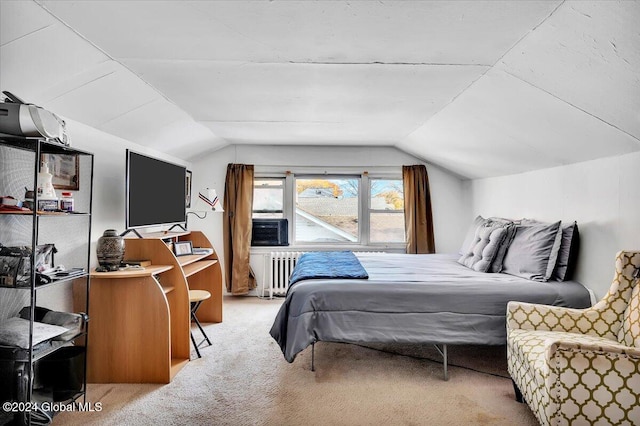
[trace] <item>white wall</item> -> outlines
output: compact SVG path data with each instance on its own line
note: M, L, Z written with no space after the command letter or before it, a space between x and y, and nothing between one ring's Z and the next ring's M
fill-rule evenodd
M331 146L319 147L236 145L223 148L193 163L193 193L196 198L198 188L210 187L215 189L219 195L223 194L227 163L255 164L257 170L267 168L283 172L290 170L299 170L305 167L329 167L360 168L364 171L376 167L397 167L400 175L402 165L423 163L422 161L395 148L383 147L345 147ZM465 234L469 209L469 205L462 180L441 168L427 164L432 198L436 249L440 252L453 252L458 250ZM206 219L200 220L190 216L188 228L202 230L209 237L224 262L222 231L222 215L209 213ZM255 255L251 265L258 276L258 283L262 282L262 259Z
M613 274L614 257L616 252L623 249L640 249L640 194L636 186L640 178L640 153L624 155L509 176L473 180L466 184L471 198L472 212L466 217L470 221L475 214L486 216L501 216L513 218L525 217L548 221L558 220L577 221L581 240L580 252L575 279L592 289L598 297L604 296L609 287Z

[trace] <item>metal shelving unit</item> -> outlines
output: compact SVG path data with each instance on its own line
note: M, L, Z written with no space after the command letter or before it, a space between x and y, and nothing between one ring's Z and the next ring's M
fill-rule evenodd
M16 410L0 411L0 424L43 424L56 412L45 413L26 409L35 407L33 403L53 402L49 405L86 402L86 350L88 343L88 326L90 278L91 216L94 154L42 139L14 137L0 134L0 196L11 196L21 200L26 189L34 190L33 206L38 206L37 182L42 155L49 154L65 156L75 161L78 186L74 195L76 202L74 213L39 211L35 209L27 211L0 211L0 245L27 247L30 251L28 280L22 285L0 285L0 325L9 319L20 315L29 321L28 347L8 346L0 343L0 380L3 384L0 393L0 401L12 401ZM42 311L35 307L42 307L56 311L72 311L74 306L84 306L83 327L73 335L62 340L51 339L34 345L34 320L38 321ZM83 268L84 272L74 276L42 282L36 269L36 247L43 244L54 244L57 250L52 262L57 266L64 264L67 268ZM51 372L64 376L64 364L55 364L60 354L73 353L75 366L81 365L82 377L73 376L74 385L50 379Z

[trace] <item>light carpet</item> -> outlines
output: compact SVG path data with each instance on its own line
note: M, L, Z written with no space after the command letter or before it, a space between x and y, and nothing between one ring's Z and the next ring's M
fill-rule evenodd
M432 348L406 345L353 345L319 342L315 351L315 372L310 371L311 348L301 353L292 365L285 361L278 346L268 333L282 300L263 300L253 297L224 297L224 322L204 326L214 346L201 348L202 358L191 362L167 385L143 384L89 384L87 402L102 402L102 412L62 413L54 418L54 425L186 425L452 425L465 424L488 425L537 425L535 418L527 406L516 402L506 368L504 347L449 346L450 363L468 368L449 366L450 381L443 381L441 359Z

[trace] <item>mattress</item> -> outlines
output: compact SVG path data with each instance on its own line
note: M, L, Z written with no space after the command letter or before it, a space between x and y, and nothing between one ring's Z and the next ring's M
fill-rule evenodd
M506 344L506 304L511 300L578 308L590 307L590 296L588 290L578 282L536 282L501 273L485 273L477 272L457 263L458 254L427 254L355 253L369 275L369 279L313 279L300 281L289 288L286 298L276 317L270 333L278 343L287 361L292 363L297 354L311 344L320 341L355 343L478 344L497 345Z

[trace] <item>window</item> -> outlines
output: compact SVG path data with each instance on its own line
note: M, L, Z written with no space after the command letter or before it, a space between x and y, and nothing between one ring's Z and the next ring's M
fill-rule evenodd
M400 248L405 241L404 220L404 196L402 179L395 174L382 174L324 174L320 175L287 173L286 176L259 176L254 179L253 218L287 218L289 225L289 241L297 245L390 246Z
M284 192L285 182L284 178L254 178L253 218L284 218L283 206L284 204Z
M360 200L359 193L360 181L359 177L318 177L300 178L296 177L295 192L295 241L306 243L356 243L360 242L359 221L359 208Z
M404 212L404 205L403 182L399 179L380 179L374 178L369 181L370 185L369 212L369 241L372 243L395 242L405 242Z

